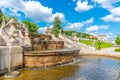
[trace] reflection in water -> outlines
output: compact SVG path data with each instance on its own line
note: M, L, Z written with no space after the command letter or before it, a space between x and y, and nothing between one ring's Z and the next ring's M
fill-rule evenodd
M113 59L109 58L93 57L81 57L79 62L58 67L44 69L38 70L22 70L21 73L22 73L19 77L12 79L5 79L4 77L0 77L0 80L120 80L120 61L118 60Z

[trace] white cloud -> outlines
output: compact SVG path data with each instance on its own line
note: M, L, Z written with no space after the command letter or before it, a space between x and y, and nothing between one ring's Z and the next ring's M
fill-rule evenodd
M94 17L90 18L90 19L85 21L84 24L88 24L93 23L94 19Z
M48 26L46 26L44 27L39 27L38 32L41 33L45 33L46 30ZM49 26L51 28L54 26L52 25Z
M76 11L80 12L87 11L93 8L93 6L88 4L88 2L86 1L82 2L78 0L79 1L75 4L77 5L75 8Z
M113 35L113 33L111 32L107 33L110 35Z
M41 33L45 33L45 31L47 27L39 27L38 32Z
M106 30L111 26L109 25L100 25L99 28L102 29Z
M117 0L91 0L94 2L100 4L103 8L108 9L114 8L113 7L112 3L116 1Z
M77 22L75 23L67 23L67 26L65 26L65 29L70 30L76 30L77 31L81 29L84 25L83 23Z
M4 8L15 9L15 10L23 12L25 15L33 20L38 21L52 22L53 20L53 16L55 16L57 14L60 18L62 20L66 19L65 18L64 14L62 13L58 13L58 12L54 14L52 13L53 9L42 5L40 2L36 1L30 1L16 0L12 0L4 1L6 0L1 0L0 3L1 4L0 7Z
M120 22L120 17L116 17L111 14L110 14L106 16L101 18L103 20L107 22Z
M20 15L16 9L9 9L10 11L9 15L10 14L12 16L14 16L21 17L21 13Z
M115 7L117 8L114 8L110 10L111 14L115 16L116 17L120 17L120 7Z
M99 27L95 25L93 26L91 26L85 29L87 30L85 31L89 32L98 31Z
M94 19L94 17L91 18L85 21L81 22L69 23L68 22L66 27L65 25L65 29L71 30L75 30L78 31L85 25L93 23Z
M115 7L115 4L118 2L120 2L120 0L91 0L94 2L99 4L104 8L106 9L111 13L101 18L103 20L107 22L120 22L120 7Z
M103 20L107 22L120 22L120 7L115 7L117 8L113 8L109 10L111 13L101 18Z
M65 17L63 13L56 13L54 14L50 17L50 21L53 21L55 19L53 18L59 16L59 18L63 23L65 21Z
M103 25L97 26L99 25L95 25L91 26L87 28L86 27L86 32L96 32L101 29L103 30L107 30L108 29L110 25Z

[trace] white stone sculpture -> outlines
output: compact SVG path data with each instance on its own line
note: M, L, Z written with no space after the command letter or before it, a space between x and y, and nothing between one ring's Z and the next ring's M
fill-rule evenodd
M2 26L0 30L0 34L1 38L3 38L6 44L6 46L9 46L10 43L12 39L13 40L12 45L13 46L27 46L25 45L30 46L31 46L31 41L29 37L29 36L28 28L27 30L25 26L26 25L20 25L13 19L9 20L5 25L5 22L3 18ZM22 28L24 28L25 30L25 36L23 36L22 31L21 27Z
M74 43L74 47L76 47L78 39L75 32L74 34L73 32L73 38L72 38Z
M33 46L32 45L31 43L31 39L29 38L29 34L28 30L25 30L25 34L24 41L24 46L29 47Z
M45 32L47 32L45 33L50 35L51 34L51 30L50 27L47 27Z

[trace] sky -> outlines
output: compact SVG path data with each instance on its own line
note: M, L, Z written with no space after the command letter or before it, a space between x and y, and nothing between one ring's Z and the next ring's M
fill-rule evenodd
M59 16L60 20L61 20L63 29L68 30L74 30L79 32L90 33L88 34L98 35L102 34L107 35L107 37L111 40L115 40L116 37L119 33L120 35L120 0L0 0L0 7L4 13L8 16L16 16L21 23L24 20L28 20L36 23L40 27L38 31L41 33L42 32L44 32L47 26L52 27L53 23L54 17Z

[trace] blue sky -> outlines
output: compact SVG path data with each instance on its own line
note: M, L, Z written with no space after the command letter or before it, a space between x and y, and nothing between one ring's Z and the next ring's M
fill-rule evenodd
M84 32L96 35L103 34L107 35L108 38L112 40L115 39L117 34L120 34L120 0L0 0L0 7L2 8L3 12L9 16L14 16L18 18L20 20L18 21L27 20L34 22L40 26L39 31L39 32L43 32L45 30L46 26L48 26L52 27L52 24L54 17L58 15L60 19L62 22L62 27L67 30L74 30L80 32Z

